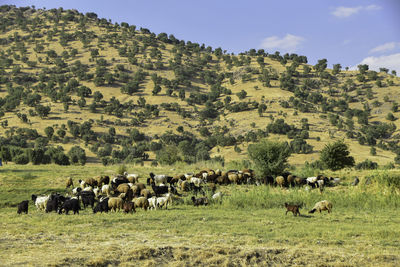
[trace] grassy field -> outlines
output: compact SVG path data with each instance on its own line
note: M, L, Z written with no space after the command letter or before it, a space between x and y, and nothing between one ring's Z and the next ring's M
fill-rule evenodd
M271 266L305 265L320 266L398 266L400 262L400 195L394 191L374 184L364 186L364 177L370 173L340 172L334 174L342 178L342 185L326 189L322 196L315 190L309 192L303 189L285 189L250 186L222 186L217 189L228 194L222 203L212 203L206 207L193 207L188 200L190 195L185 196L182 201L176 201L169 210L146 211L140 210L133 214L114 213L102 214L93 214L90 209L83 210L79 215L61 215L38 212L31 202L28 215L16 215L16 203L29 198L32 193L64 192L65 177L72 176L74 181L100 174L114 174L118 166L105 167L96 165L63 167L54 165L44 166L25 166L7 165L0 168L0 220L1 228L0 257L2 266L28 265L41 266L75 266L79 265L96 266L118 265L165 266L242 266L246 265ZM333 203L333 213L308 214L314 203L327 198ZM174 174L185 171L194 171L202 166L153 167L154 172ZM301 216L285 215L284 202L302 202ZM141 173L143 182L151 168L128 166L128 171ZM351 178L356 175L361 178L360 187L350 187Z

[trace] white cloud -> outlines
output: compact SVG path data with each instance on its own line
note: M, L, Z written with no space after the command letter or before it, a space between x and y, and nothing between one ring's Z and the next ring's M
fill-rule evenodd
M281 51L288 52L293 52L306 40L303 37L290 34L285 34L287 35L282 38L277 37L279 36L274 36L268 37L262 40L260 47L261 48L268 50L276 49Z
M362 8L361 6L355 7L346 7L340 6L342 7L337 7L332 13L333 15L337 17L342 18L348 17L354 14L357 14Z
M369 69L379 71L379 68L386 68L390 70L396 70L397 73L400 73L400 53L396 53L396 54L387 55L375 57L375 56L368 57L364 59L358 64L357 65L352 67L351 69L356 69L359 64L365 64L369 65Z
M370 55L372 53L381 53L391 51L395 49L400 47L400 43L393 42L389 42L378 46L374 48L369 51Z
M370 6L366 6L365 9L368 10L379 10L383 8L381 6L373 5L368 5Z
M377 5L367 5L369 6L365 6L347 7L342 6L335 8L335 10L331 13L335 16L339 18L344 18L349 17L358 13L361 11L365 10L369 11L373 11L382 9L383 8Z

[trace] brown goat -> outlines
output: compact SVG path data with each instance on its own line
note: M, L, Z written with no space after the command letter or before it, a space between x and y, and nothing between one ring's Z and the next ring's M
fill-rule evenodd
M123 209L125 213L127 213L136 212L134 203L130 201L128 203L128 201L123 204Z
M73 181L71 177L68 177L66 183L66 188L73 187Z
M286 216L289 211L291 211L295 217L296 215L297 217L297 213L300 217L300 213L299 211L300 205L296 205L285 203L285 206L287 210L286 211Z

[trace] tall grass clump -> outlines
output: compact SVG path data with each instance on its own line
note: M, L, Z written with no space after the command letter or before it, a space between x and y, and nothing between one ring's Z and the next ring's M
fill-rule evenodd
M333 203L334 207L339 209L374 210L385 208L395 208L400 207L400 196L397 194L388 194L384 195L378 192L377 193L365 192L355 188L346 192L340 191L333 191L327 190L321 195L318 190L314 190L308 191L303 188L280 189L267 186L252 187L246 191L240 190L236 188L232 188L230 195L225 198L223 204L226 208L239 209L237 208L249 209L272 208L282 208L285 202L298 204L302 204L303 208L309 209L313 207L316 202L323 200L328 200Z
M366 176L366 179L370 179L371 181L376 182L382 187L386 187L395 190L399 190L400 188L400 173L393 171L389 171L385 170L383 171L378 171L374 172L370 175Z

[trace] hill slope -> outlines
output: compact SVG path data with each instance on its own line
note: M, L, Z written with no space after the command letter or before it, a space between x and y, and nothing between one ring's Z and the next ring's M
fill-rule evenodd
M316 66L307 65L307 57L294 54L270 54L263 50L252 49L239 55L228 54L224 50L177 39L165 33L155 34L146 29L125 23L113 24L93 13L82 14L75 10L40 10L2 6L0 10L0 97L1 145L13 147L9 152L12 161L30 147L26 157L32 160L32 151L45 150L52 161L56 161L57 148L49 151L49 147L62 146L67 153L73 146L79 146L85 150L91 162L129 162L156 159L163 163L173 162L174 158L192 162L218 156L228 161L247 158L247 144L267 137L290 142L294 153L290 159L291 164L302 164L319 158L318 152L329 142L335 139L344 139L357 163L368 158L381 164L392 162L398 153L399 127L397 104L400 100L399 88L400 80L385 69L380 72L369 71L367 66L360 66L359 71L344 71L338 63L333 70L327 68L327 60L320 60Z

